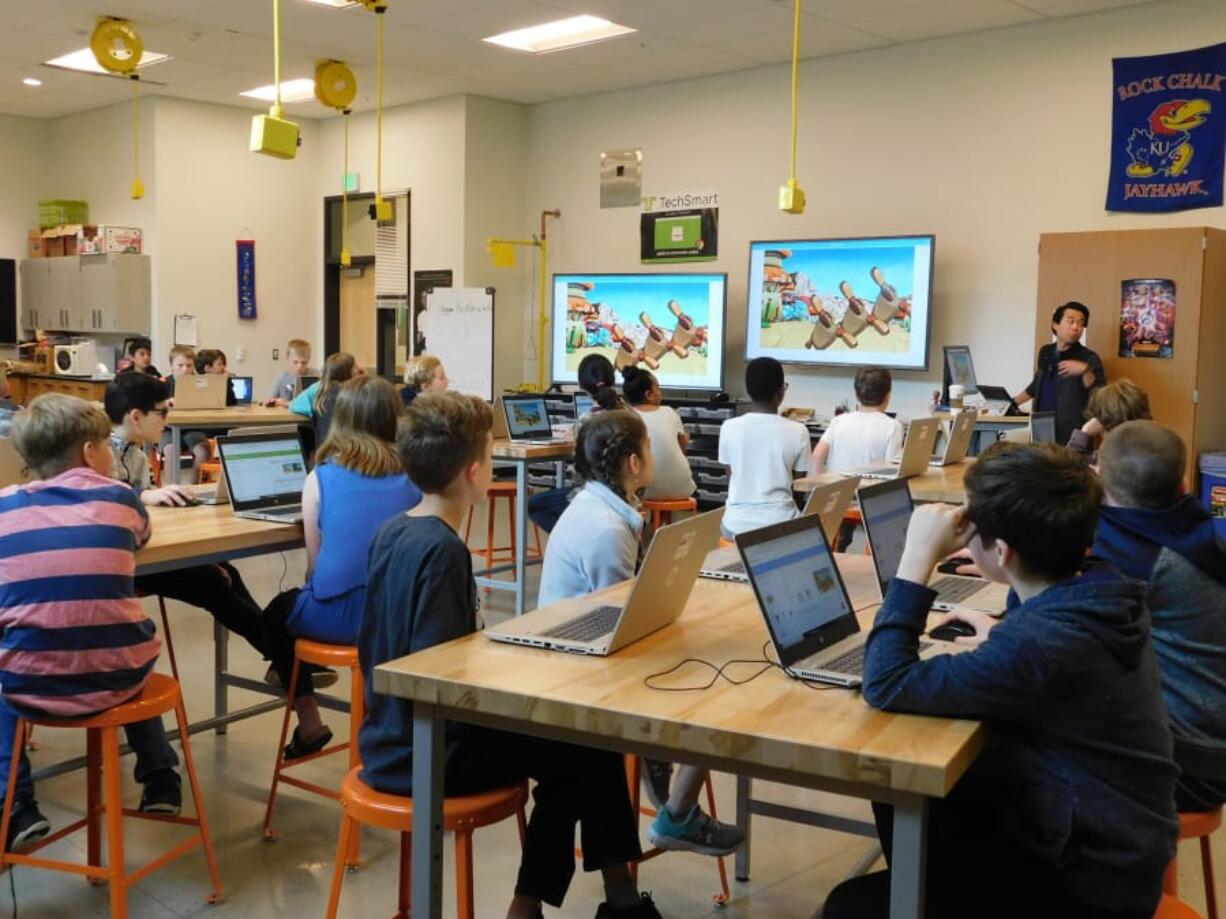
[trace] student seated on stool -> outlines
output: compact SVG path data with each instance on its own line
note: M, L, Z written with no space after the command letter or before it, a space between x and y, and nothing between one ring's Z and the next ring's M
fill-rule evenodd
M1186 448L1176 433L1151 421L1137 420L1115 427L1106 437L1098 457L1105 495L1093 553L1115 564L1126 575L1148 583L1147 603L1151 620L1151 636L1161 673L1163 694L1173 732L1226 759L1226 553L1207 510L1185 489ZM1176 788L1176 804L1179 812L1208 812L1226 804L1226 783L1197 777L1184 763Z
M132 489L111 479L110 423L100 408L81 399L56 393L39 395L13 422L13 443L37 481L0 490L0 690L0 788L7 788L13 744L19 716L79 718L102 712L139 694L152 670L161 646L154 624L145 616L134 587L135 551L151 537L148 513ZM135 779L144 786L140 807L144 812L177 815L182 802L177 757L167 741L160 717L124 726L128 741L136 754ZM15 850L48 834L50 825L37 807L27 754L21 751L7 847Z
M1173 798L1176 770L1141 585L1108 564L1084 557L1093 539L1102 492L1097 478L1077 454L1062 446L997 443L966 473L967 506L923 505L912 516L901 561L868 639L862 692L868 704L888 711L985 720L990 730L987 746L946 798L930 802L927 853L927 916L1027 919L1048 914L1093 919L1151 919L1178 831ZM1011 609L999 624L982 614L950 613L976 626L972 652L918 659L917 647L935 593L925 586L937 562L965 545L986 577L1011 585ZM889 915L889 871L849 880L829 894L823 919L872 919ZM891 854L893 808L873 805L887 862Z
M488 405L473 397L449 393L427 393L414 400L397 439L406 472L424 493L420 505L384 524L371 547L366 605L358 640L367 712L359 737L364 782L379 792L412 796L412 702L374 692L373 669L384 662L469 634L477 629L477 594L469 551L458 532L472 504L485 498L492 472L492 415ZM631 807L622 757L618 754L455 723L447 725L444 785L448 797L502 788L529 777L537 781L514 898L506 915L512 919L540 917L542 902L560 908L574 870L574 826L580 824L585 869L603 872L606 896L597 913L598 919L660 919L648 895L640 896L626 864L641 857L636 817Z

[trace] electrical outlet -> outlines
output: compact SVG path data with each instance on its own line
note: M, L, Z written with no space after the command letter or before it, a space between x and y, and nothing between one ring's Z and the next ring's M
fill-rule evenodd
M274 361L279 360L279 349L275 347L272 351L272 358Z
M246 361L247 357L247 349L241 346L236 349L236 358L237 362L241 363Z

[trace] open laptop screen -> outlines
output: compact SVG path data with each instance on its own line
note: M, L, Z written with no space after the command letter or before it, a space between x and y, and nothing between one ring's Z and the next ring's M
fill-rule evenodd
M247 376L230 376L230 387L236 401L239 405L250 404L252 400L253 384L253 377Z
M574 395L574 402L575 420L578 421L591 412L594 408L596 403L594 398L586 393L581 392Z
M854 616L817 517L800 518L803 524L784 527L778 537L742 546L742 553L781 659L791 658L785 651L803 645L818 631L841 619Z
M1033 443L1055 443L1056 437L1055 412L1036 412L1031 414L1031 438Z
M895 480L859 489L858 494L862 516L872 551L873 560L883 599L891 579L895 576L902 557L907 531L913 508L911 496L905 480Z
M224 466L231 499L237 509L255 503L298 503L306 476L306 466L300 443L296 435L287 434L245 438L218 438L218 447Z
M538 397L503 396L503 405L510 439L548 438L552 437L552 430L544 398Z

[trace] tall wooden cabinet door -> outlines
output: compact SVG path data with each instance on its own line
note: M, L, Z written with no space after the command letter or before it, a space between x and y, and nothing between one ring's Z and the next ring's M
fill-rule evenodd
M1193 442L1197 407L1194 401L1198 368L1204 256L1204 227L1043 235L1040 242L1038 300L1036 320L1036 345L1051 341L1050 320L1052 311L1062 303L1075 299L1089 306L1091 317L1084 341L1102 359L1108 381L1129 378L1148 392L1154 417L1177 432L1190 447ZM1176 308L1172 358L1121 356L1121 303L1125 282L1150 279L1169 281L1175 284Z
M1199 337L1198 398L1195 439L1190 445L1194 454L1226 451L1226 230L1208 229L1206 236L1204 291ZM1192 478L1191 483L1199 482L1198 478Z

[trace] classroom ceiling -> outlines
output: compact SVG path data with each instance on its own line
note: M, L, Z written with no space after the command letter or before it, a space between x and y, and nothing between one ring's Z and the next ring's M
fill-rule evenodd
M464 92L529 103L750 68L791 59L792 0L391 0L386 23L385 105L391 106ZM142 70L145 92L258 109L268 104L240 97L239 92L272 82L272 4L267 0L3 0L5 29L0 33L0 113L53 118L126 100L131 92L123 79L70 73L42 66L41 62L85 46L97 18L104 15L128 17L137 25L147 49L172 55L172 60ZM812 58L1144 4L1155 0L805 0L801 55ZM335 9L305 0L282 0L283 78L311 77L317 58L345 59L355 70L360 88L355 110L374 108L375 17L361 8ZM598 15L638 30L635 34L553 54L533 55L482 43L483 37L580 13ZM312 101L286 107L296 117L325 117L332 112ZM44 81L37 89L22 84L29 76Z

